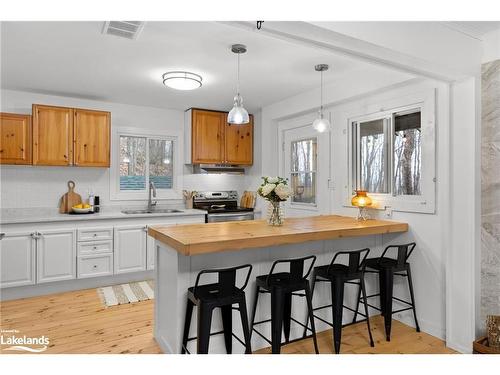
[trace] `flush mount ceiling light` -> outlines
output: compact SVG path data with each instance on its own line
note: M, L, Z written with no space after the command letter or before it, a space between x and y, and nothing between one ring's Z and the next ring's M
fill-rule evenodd
M168 87L178 90L193 90L198 88L202 86L202 77L197 74L185 71L170 71L172 72L167 72L162 75L163 79L163 84Z
M328 130L329 130L330 126L328 119L324 118L323 109L323 72L327 70L328 70L329 66L326 64L319 64L315 66L315 70L321 73L321 90L320 88L321 94L320 109L319 111L318 118L314 121L312 125L315 130L319 132L324 132Z
M240 54L246 53L247 50L245 45L239 44L233 44L230 50L238 56L237 79L237 93L234 98L234 102L233 107L229 113L227 118L227 122L231 124L240 125L249 123L249 115L247 111L242 104L243 100L240 94L239 80L240 70Z

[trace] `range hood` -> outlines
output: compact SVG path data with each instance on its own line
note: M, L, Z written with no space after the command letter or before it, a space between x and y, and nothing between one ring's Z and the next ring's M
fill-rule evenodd
M241 166L222 164L198 164L193 166L193 173L198 174L230 174L241 175L245 174L245 169Z

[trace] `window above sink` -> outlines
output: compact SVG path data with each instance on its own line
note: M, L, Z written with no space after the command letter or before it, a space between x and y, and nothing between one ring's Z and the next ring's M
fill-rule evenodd
M156 134L146 133L139 129L119 128L113 133L112 152L112 160L110 178L110 200L148 200L148 183L153 182L157 190L157 199L182 199L180 188L182 185L180 180L182 175L182 162L180 158L177 135Z

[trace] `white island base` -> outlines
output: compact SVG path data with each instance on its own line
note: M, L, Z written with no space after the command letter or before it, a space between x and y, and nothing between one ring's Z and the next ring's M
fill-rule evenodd
M187 298L187 289L194 285L198 272L204 269L231 267L251 263L253 270L246 290L247 308L250 321L255 289L255 276L268 274L274 260L314 255L318 258L315 265L329 264L336 251L345 250L353 250L368 247L372 250L369 256L378 256L387 244L407 241L405 234L399 233L382 234L340 239L313 241L258 248L239 249L232 251L212 252L195 255L184 255L177 249L160 240L155 240L156 256L156 264L154 334L156 340L164 353L180 353ZM315 307L331 303L330 287L327 282L316 286L313 301ZM261 293L255 321L270 319L270 295ZM305 298L293 297L292 306L292 317L305 323ZM209 353L226 353L223 335L213 335L210 340ZM349 306L355 306L357 286L346 286L344 303ZM239 312L235 310L233 314L233 331L238 337L243 338ZM366 275L367 293L372 294L378 290L378 281L373 275ZM219 309L215 309L212 320L212 332L222 331L222 323ZM270 345L254 333L252 337L252 349L253 351ZM292 321L290 339L300 338L304 329ZM191 323L190 337L196 337L197 316L195 307ZM255 327L270 339L270 322ZM233 353L244 353L244 347L233 337ZM331 309L323 309L316 314L331 322ZM317 332L331 328L317 320L315 320ZM188 342L188 348L191 353L196 353L196 340ZM344 310L344 321L352 321L352 313ZM240 274L237 279L238 285L242 285L245 274ZM208 278L201 280L200 284L217 281ZM149 233L157 238L151 231L164 229L154 227ZM373 301L377 306L379 301ZM405 232L401 230L393 232Z

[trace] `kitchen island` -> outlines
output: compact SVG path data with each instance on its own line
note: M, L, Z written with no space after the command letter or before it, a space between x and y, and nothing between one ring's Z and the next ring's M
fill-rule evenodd
M329 263L335 252L341 250L351 250L368 247L376 251L408 230L408 224L399 222L376 220L359 221L351 217L330 215L301 218L287 218L283 226L277 227L269 226L264 220L167 226L156 226L148 228L148 234L155 239L156 266L155 295L155 324L154 331L155 339L165 353L180 353L187 291L188 287L193 286L198 272L203 269L228 267L245 264L253 264L253 271L246 291L248 311L254 302L249 299L253 294L253 281L257 275L268 274L272 261L308 255L317 255L316 266ZM222 334L211 337L210 352L225 352ZM269 300L259 305L257 320L270 318ZM303 319L305 310L303 303L298 298L292 309L292 315L299 319ZM212 322L212 333L221 329L220 314L215 312ZM252 349L255 350L268 345L264 341L252 335ZM327 298L330 293L326 290L315 292L315 299ZM235 334L242 338L239 321L235 313ZM196 336L196 318L193 317L190 337ZM293 327L291 336L299 337L302 327ZM234 352L244 351L235 341ZM201 283L212 282L216 280L206 279ZM322 325L317 325L317 331L324 329ZM191 350L195 352L195 344L193 340ZM240 286L244 280L238 280Z

